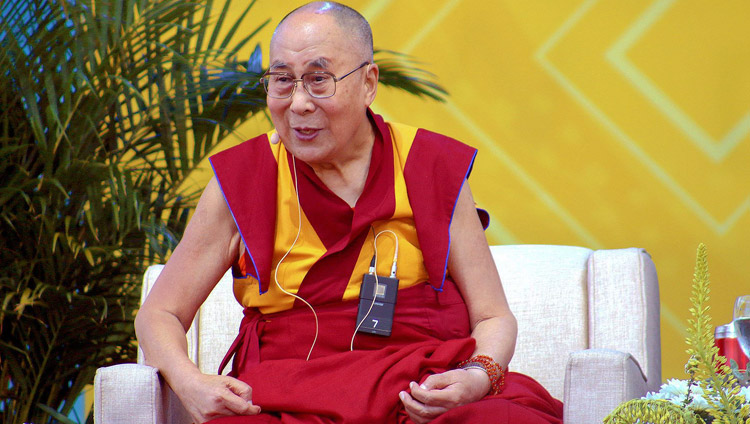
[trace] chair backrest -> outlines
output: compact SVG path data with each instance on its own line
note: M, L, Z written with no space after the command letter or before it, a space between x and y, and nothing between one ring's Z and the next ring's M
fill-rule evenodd
M566 365L570 352L593 348L611 349L630 353L638 362L648 381L649 390L657 390L661 381L658 284L653 263L645 251L636 248L594 251L578 247L542 245L491 246L491 248L510 306L518 321L518 336L515 353L510 369L532 376L548 389L553 396L562 399ZM215 373L222 358L236 336L243 309L233 297L231 273L227 272L202 306L187 336L190 357L204 373ZM163 266L154 264L144 275L142 299L146 296ZM143 361L139 351L139 363Z
M610 349L629 353L637 360L645 377L649 390L657 390L661 382L661 360L658 283L654 266L648 253L638 248L594 251L579 247L540 245L491 246L492 251L511 309L518 320L518 335L515 354L510 364L511 369L534 377L554 396L562 399L566 365L570 353L586 349Z
M587 349L589 345L588 339L587 262L591 252L588 248L563 248L556 246L493 246L491 250L510 306L518 322L518 334L515 353L508 368L534 377L555 397L562 399L566 364L570 352Z

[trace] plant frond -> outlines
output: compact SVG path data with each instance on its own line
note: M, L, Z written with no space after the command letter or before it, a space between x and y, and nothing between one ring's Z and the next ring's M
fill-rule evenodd
M691 312L693 317L690 321L687 340L689 347L687 351L691 358L686 368L690 374L694 376L708 396L705 396L710 407L708 411L719 422L725 422L735 424L742 424L739 414L742 401L738 395L739 391L739 385L730 368L723 364L724 358L719 356L718 349L714 343L713 332L713 327L709 313L710 287L710 275L708 270L707 249L702 242L697 249L693 284L691 298L692 305Z
M690 411L665 400L656 400L639 399L626 402L620 405L604 419L604 424L633 424L638 423L645 424L649 423L682 424L705 424L704 420Z
M387 50L375 50L375 63L377 63L380 73L379 82L385 86L397 88L418 96L424 96L439 101L443 102L448 93L443 87L433 81L434 75L415 66L417 64L415 60L409 56L391 51Z

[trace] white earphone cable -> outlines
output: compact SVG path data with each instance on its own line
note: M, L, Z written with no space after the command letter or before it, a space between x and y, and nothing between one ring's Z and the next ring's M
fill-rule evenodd
M319 333L319 324L317 314L315 310L311 304L301 297L284 289L280 284L278 280L278 273L280 265L289 254L297 242L300 236L302 223L301 216L301 209L299 197L299 193L295 157L292 155L292 160L294 180L298 217L298 227L296 236L292 244L287 251L278 262L274 274L274 279L277 286L282 292L299 300L309 307L313 314L315 319L315 336L312 344L307 356L307 360L309 360L317 340Z

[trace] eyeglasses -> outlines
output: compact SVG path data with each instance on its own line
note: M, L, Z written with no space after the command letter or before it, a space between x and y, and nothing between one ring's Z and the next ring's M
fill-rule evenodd
M267 72L261 79L264 89L270 98L283 99L290 98L294 93L297 83L301 81L304 88L311 97L320 99L332 97L336 91L336 83L340 81L365 66L371 64L368 62L364 62L353 70L338 78L332 73L325 71L319 71L309 72L301 75L301 78L295 79L292 74L284 72Z

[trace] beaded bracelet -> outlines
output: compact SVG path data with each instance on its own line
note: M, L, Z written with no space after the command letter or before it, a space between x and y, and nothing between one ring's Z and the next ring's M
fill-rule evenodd
M486 355L477 355L459 363L458 367L462 369L481 369L489 376L491 385L490 394L495 395L500 393L505 383L505 370L496 362L490 357Z

